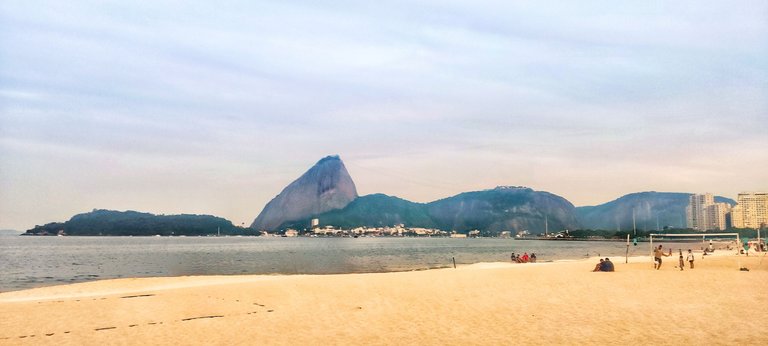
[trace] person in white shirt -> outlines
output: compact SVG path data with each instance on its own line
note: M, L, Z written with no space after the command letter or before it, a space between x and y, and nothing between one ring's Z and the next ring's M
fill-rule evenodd
M689 261L690 269L693 269L694 267L694 256L692 253L691 249L688 249L687 259L688 263Z

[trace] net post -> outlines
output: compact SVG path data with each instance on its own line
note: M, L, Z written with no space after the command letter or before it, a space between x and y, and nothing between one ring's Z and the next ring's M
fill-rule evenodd
M625 263L628 263L628 258L629 244L629 240L630 236L631 235L627 234L626 248L625 259Z
M653 242L653 234L651 234L649 235L650 241L650 255L653 261L654 265L654 270L656 265L655 263L655 259L653 257L654 253Z

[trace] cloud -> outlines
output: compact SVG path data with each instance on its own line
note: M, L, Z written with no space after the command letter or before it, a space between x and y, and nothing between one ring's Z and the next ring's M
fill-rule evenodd
M246 1L200 2L43 2L11 1L0 4L0 183L0 227L27 227L37 221L30 206L47 202L46 216L111 206L153 211L195 209L248 223L270 198L323 155L342 154L362 191L382 192L425 201L462 191L504 185L529 185L556 192L579 204L609 200L636 189L674 188L697 190L767 189L765 172L744 170L744 162L766 165L766 154L750 148L765 146L768 82L768 38L767 5L764 1L731 2L621 3L601 1L560 2L458 1L388 2L324 1L257 2ZM26 199L31 189L72 201L65 212L42 199ZM112 192L92 198L82 193L99 189ZM83 177L77 168L86 166L93 171ZM730 180L726 177L742 177L735 188Z

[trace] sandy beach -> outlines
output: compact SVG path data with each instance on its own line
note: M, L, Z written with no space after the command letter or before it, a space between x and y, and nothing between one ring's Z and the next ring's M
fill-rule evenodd
M677 256L667 257L661 270L654 270L650 258L633 258L626 265L623 258L614 258L616 273L590 273L597 259L533 264L485 263L438 270L367 274L273 276L221 276L119 279L0 293L0 344L121 345L152 344L390 344L491 345L514 344L627 344L631 345L702 344L728 344L755 345L768 343L768 258L727 255L701 257L698 253L695 269L676 269ZM739 271L741 265L751 271Z

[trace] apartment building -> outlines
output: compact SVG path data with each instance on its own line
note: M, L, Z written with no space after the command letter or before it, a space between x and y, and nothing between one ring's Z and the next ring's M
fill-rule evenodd
M689 197L689 204L686 209L687 227L700 231L713 230L725 230L727 226L726 221L726 217L730 210L730 206L726 203L715 203L713 194L709 193L703 194L694 194Z
M754 192L750 193L742 193L738 194L737 199L738 204L731 209L731 223L733 228L750 228L755 229L768 226L768 192Z

